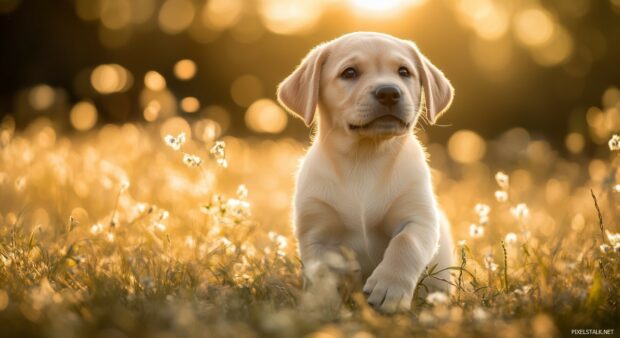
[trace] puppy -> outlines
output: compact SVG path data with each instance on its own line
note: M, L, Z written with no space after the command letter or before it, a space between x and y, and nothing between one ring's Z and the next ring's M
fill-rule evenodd
M415 288L426 267L437 264L437 271L453 265L453 247L449 224L438 208L432 187L426 153L412 131L425 105L428 118L433 124L451 105L454 89L444 75L411 42L380 33L360 32L348 34L313 48L294 72L279 85L277 95L281 104L310 125L318 114L318 131L297 175L294 202L294 224L303 266L325 261L327 256L345 247L354 252L360 267L364 291L368 295L368 302L378 310L388 313L410 309ZM451 284L438 279L450 280L450 271L446 270L424 282L427 289L448 291Z

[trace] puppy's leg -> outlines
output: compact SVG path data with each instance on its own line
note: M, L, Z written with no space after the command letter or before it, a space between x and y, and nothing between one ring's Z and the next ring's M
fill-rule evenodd
M452 270L446 269L456 265L454 254L454 246L451 231L451 226L447 218L444 213L440 211L439 216L440 232L439 247L436 254L429 264L429 267L436 265L435 271L442 271L434 274L433 277L428 276L421 284L425 286L419 286L417 295L420 297L425 298L428 293L439 291L450 294L453 290Z
M415 287L422 272L436 254L439 237L439 230L435 208L431 204L426 208L421 208L417 216L411 217L411 221L402 226L402 230L396 232L392 238L385 252L382 260L365 283L364 292L369 294L368 302L377 309L386 313L391 313L410 309Z
M340 247L343 229L338 216L332 208L322 202L314 200L306 200L296 211L295 230L298 239L300 255L304 266L304 287L306 291L303 302L306 308L327 310L328 312L337 310L342 302L341 293L344 281L353 274L359 273L359 264L355 261L351 262L351 256Z

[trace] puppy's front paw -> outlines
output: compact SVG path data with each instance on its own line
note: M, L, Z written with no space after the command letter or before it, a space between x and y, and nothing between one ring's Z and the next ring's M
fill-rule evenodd
M400 311L406 311L410 309L414 291L414 280L408 276L402 275L402 271L389 271L379 266L371 275L367 280L362 291L368 295L368 303L377 310L384 313L392 313Z

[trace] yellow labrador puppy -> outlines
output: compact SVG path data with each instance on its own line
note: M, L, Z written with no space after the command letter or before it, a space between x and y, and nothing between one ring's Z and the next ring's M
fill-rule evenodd
M454 89L446 78L417 48L414 43L379 33L358 32L343 36L314 48L291 75L278 86L278 100L291 112L303 118L306 124L311 125L318 111L318 132L298 172L294 202L294 220L301 258L306 267L326 259L327 254L345 246L355 253L365 282L362 290L369 295L368 302L377 309L387 313L409 309L417 282L427 266L438 264L438 270L452 265L453 245L448 223L439 210L434 196L426 153L412 131L422 111L422 92L429 121L434 122L451 105ZM427 288L449 291L449 283L433 278L424 283ZM436 277L449 280L449 272L445 271Z

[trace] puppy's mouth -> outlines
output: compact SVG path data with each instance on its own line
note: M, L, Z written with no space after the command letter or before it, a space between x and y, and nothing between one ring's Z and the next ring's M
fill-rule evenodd
M368 122L364 124L357 124L349 123L348 126L349 130L362 133L363 134L401 134L410 128L411 123L403 120L396 116L392 115L383 115Z

